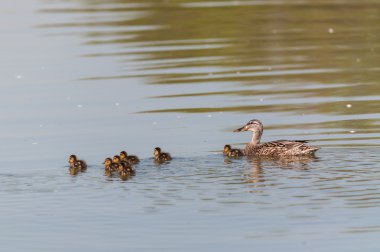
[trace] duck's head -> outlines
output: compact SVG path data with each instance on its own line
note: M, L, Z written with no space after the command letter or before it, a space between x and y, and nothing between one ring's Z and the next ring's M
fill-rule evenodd
M71 164L74 164L77 160L77 159L76 155L70 155L69 158L68 162Z
M263 131L263 125L259 120L255 119L251 120L250 120L247 124L242 127L235 130L234 131L234 132L251 131L255 133L262 133Z
M224 148L224 153L226 153L230 152L231 148L231 146L229 145L225 145Z
M121 151L120 154L120 158L123 159L127 158L127 152L125 151Z
M106 158L103 164L106 164L104 165L108 166L112 164L112 159L110 158Z
M115 163L119 163L121 160L119 155L115 155L113 158L113 162Z
M156 147L154 150L154 156L159 156L161 152L161 148L160 147Z

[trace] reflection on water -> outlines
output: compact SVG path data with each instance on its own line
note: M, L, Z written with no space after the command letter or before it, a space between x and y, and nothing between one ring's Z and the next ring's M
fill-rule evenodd
M134 112L155 113L196 113L239 112L252 114L271 113L291 114L297 117L297 123L286 126L299 130L309 126L310 118L302 119L308 115L319 115L318 120L313 120L312 128L319 129L315 138L327 145L332 143L331 134L335 134L336 144L349 145L354 143L368 145L377 145L370 134L379 131L379 64L380 16L378 12L379 2L368 0L357 3L350 1L331 2L319 0L311 3L288 0L276 1L210 1L196 2L188 0L174 1L137 1L130 0L101 2L76 0L68 3L60 1L45 5L40 11L46 15L60 15L73 17L65 21L39 25L43 27L53 29L55 33L64 33L68 28L78 32L84 45L98 47L97 52L82 55L100 60L104 57L114 58L122 65L133 61L134 69L126 68L123 72L101 75L81 76L83 81L102 81L122 79L141 78L147 83L156 85L149 90L165 90L165 92L152 91L148 105ZM113 46L113 50L103 51L104 46ZM350 135L353 131L361 134L354 137ZM344 134L336 134L338 129Z

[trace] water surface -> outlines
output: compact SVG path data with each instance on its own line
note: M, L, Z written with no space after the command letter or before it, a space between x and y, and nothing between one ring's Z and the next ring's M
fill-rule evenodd
M152 251L185 250L229 251L235 249L247 251L251 249L297 251L313 249L317 251L379 251L377 239L380 232L378 154L380 118L379 109L379 63L380 17L378 1L260 1L147 1L112 0L108 1L31 1L27 3L18 0L0 2L0 26L3 30L0 93L1 120L0 131L0 192L3 204L0 208L2 228L0 242L7 251L103 251L111 248L115 251L136 250ZM280 139L308 139L322 148L315 159L279 160L258 159L225 160L220 151L226 142L242 148L250 135L231 132L254 117L262 120L265 126L264 141ZM104 176L102 160L124 149L143 158L135 177L127 181ZM91 166L86 173L71 177L66 166L67 158L72 152L86 159ZM154 146L161 146L176 158L168 165L156 166L151 159Z

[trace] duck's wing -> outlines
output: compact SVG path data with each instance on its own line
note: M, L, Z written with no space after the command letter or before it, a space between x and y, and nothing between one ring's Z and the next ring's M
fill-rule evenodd
M319 149L318 147L310 146L305 143L309 142L305 140L277 140L279 141L274 141L265 143L260 145L259 147L260 151L267 155L285 155L289 156L294 155L303 155L312 154Z

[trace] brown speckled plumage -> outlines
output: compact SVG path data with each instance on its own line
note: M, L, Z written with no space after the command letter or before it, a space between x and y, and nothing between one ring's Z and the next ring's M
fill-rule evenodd
M244 154L247 156L279 156L277 157L287 156L312 155L320 148L306 145L307 141L298 140L294 141L288 140L281 140L264 143L260 144L261 137L263 133L263 127L262 123L258 120L255 119L250 121L244 126L234 131L236 132L247 131L252 131L253 133L251 142L247 144L244 150Z

